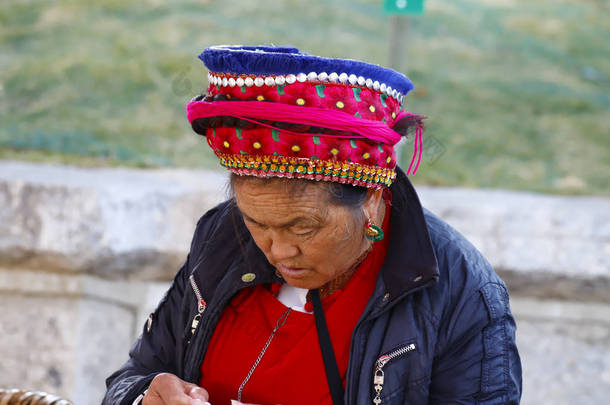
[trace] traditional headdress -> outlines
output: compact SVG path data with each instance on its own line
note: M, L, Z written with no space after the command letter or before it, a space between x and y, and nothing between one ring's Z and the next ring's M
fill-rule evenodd
M373 188L388 187L395 178L396 156L393 147L410 128L415 128L414 154L406 174L415 173L421 159L422 147L422 117L405 111L401 108L404 97L413 87L409 79L396 71L354 60L329 59L305 54L294 48L272 47L213 46L204 50L199 57L209 69L209 86L206 94L195 97L187 106L187 118L196 132L205 136L223 166L236 174L263 177L286 177L338 182Z

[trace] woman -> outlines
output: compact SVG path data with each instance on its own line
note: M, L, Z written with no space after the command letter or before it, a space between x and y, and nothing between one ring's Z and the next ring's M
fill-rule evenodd
M393 146L413 128L415 133L415 154L407 173L416 170L421 156L421 117L401 110L403 98L413 85L402 74L363 62L321 58L303 54L292 48L258 47L211 47L199 56L210 70L208 91L188 104L187 114L194 131L204 136L224 166L230 169L233 198L206 213L199 221L187 260L131 351L129 361L107 380L106 404L227 404L233 401L262 404L444 404L455 403L518 404L521 387L521 371L506 288L480 253L452 228L421 207L413 186L397 166Z

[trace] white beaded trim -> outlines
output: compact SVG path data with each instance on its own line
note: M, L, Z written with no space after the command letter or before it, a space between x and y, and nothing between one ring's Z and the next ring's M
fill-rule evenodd
M384 83L380 83L379 81L352 74L331 72L332 73L320 72L305 73L271 76L243 77L239 76L235 78L231 77L229 78L211 73L208 74L208 79L211 84L224 87L228 86L233 87L272 86L296 83L297 81L302 83L307 81L312 82L329 82L356 85L384 93L396 99L401 105L404 99L404 95Z

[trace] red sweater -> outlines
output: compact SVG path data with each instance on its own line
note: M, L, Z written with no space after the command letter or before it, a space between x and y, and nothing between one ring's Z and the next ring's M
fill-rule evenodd
M203 374L199 385L209 392L211 405L229 405L231 399L237 399L237 391L265 344L278 320L287 309L275 296L277 289L260 286L245 289L237 295L225 309L214 332L201 368ZM332 404L321 354L313 314L294 311L289 314L285 324L280 327L257 368L243 389L242 402L257 404L307 405L314 404ZM347 370L352 332L363 311L375 287L377 274L385 258L388 237L377 243L343 289L336 292L323 300L324 311L339 370L344 384ZM387 210L384 232L388 230L389 214Z

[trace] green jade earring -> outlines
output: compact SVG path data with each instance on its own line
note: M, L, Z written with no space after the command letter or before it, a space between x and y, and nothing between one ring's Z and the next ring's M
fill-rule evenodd
M364 232L367 239L374 241L372 242L377 242L383 240L384 236L384 232L383 231L378 225L374 224L370 218L369 218L364 228Z

